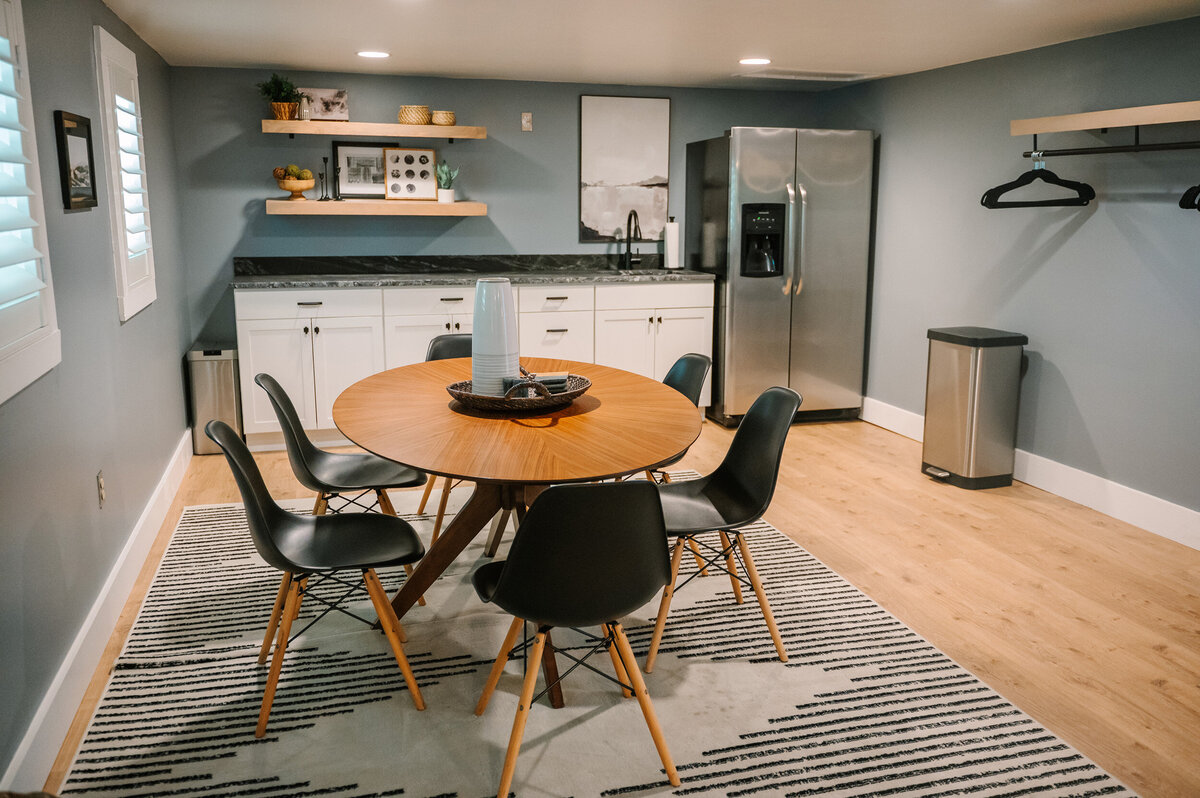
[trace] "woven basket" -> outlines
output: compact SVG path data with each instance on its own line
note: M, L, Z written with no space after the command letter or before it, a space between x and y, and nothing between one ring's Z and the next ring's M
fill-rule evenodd
M569 405L591 387L591 381L579 375L568 375L566 391L552 394L544 393L547 389L541 383L531 382L513 385L505 396L484 395L472 393L472 382L468 380L450 384L446 388L449 394L465 406L472 409L501 412L541 411ZM531 396L519 396L514 394L525 394L534 393L536 389L536 394Z
M402 106L398 114L398 121L402 124L425 125L430 123L430 114L428 106L418 105L406 105Z
M436 125L451 126L456 124L456 117L455 112L451 111L437 110L431 111L432 124Z

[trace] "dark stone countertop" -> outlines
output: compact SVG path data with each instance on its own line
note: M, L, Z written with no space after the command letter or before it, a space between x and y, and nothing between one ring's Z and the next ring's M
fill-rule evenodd
M513 285L573 284L683 282L713 282L713 274L694 271L656 269L648 270L563 271L491 273L360 274L308 275L258 275L236 276L230 285L235 289L344 288L405 287L463 285L472 285L481 277L507 277Z

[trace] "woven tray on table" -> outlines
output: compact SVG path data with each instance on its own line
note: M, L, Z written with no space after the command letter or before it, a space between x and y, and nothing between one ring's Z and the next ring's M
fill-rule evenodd
M551 394L544 384L533 381L527 381L513 385L504 396L486 395L472 393L472 382L468 380L452 383L446 387L449 394L465 406L474 409L493 411L522 411L543 410L567 405L586 392L591 386L590 380L579 375L568 375L566 390Z

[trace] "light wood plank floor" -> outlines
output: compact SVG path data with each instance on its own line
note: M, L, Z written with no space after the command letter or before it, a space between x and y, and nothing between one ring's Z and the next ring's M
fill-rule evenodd
M1145 797L1196 798L1200 789L1200 553L1024 484L984 491L967 491L932 481L920 473L920 444L861 421L796 425L790 433L777 491L767 519L991 686ZM62 779L167 540L184 506L239 500L223 456L195 457L61 752L45 789L53 793ZM707 472L719 464L733 433L710 422L680 466ZM282 452L258 455L272 494L281 499L309 496L295 481Z

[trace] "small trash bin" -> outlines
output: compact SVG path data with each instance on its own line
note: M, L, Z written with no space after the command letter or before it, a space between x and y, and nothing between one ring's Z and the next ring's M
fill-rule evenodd
M224 421L241 435L241 422L237 356L237 350L226 345L197 341L187 354L193 439L193 450L195 454L213 454L222 452L220 447L208 438L204 431L205 424L214 419Z
M953 327L928 330L929 343L922 471L932 477L963 488L978 489L1011 485L1013 474L1022 348L1029 340L1024 334L977 327Z

